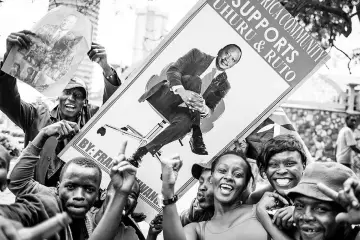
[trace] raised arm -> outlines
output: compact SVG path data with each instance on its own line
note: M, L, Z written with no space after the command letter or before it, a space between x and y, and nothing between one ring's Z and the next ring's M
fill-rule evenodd
M195 223L191 223L183 228L178 213L177 208L175 203L170 203L172 204L165 205L163 209L163 232L164 240L197 240L197 228ZM164 200L172 199L175 195L175 184L178 173L182 165L182 161L177 157L170 159L161 159L162 169L162 177L163 181L162 188L162 193Z
M122 220L122 212L124 209L128 196L131 191L132 187L136 180L135 178L137 170L126 160L125 155L126 142L123 142L120 148L120 153L117 158L115 158L113 162L113 166L111 170L111 179L112 185L109 190L107 197L109 201L105 204L106 208L101 218L101 219L90 238L90 240L113 240L117 233L120 224Z
M257 204L256 209L257 217L259 221L271 237L274 240L291 240L294 238L289 237L286 233L279 229L272 221L272 220L267 211L268 209L272 209L276 208L277 204L276 202L281 202L288 205L289 204L286 199L283 198L283 197L276 193L270 192L266 192L263 196L259 203Z
M32 105L22 101L18 90L15 78L11 76L0 70L0 109L3 112L17 125L25 131L28 129L32 122L33 116L35 109ZM17 46L20 48L29 48L30 44L30 39L26 34L34 34L29 31L24 30L20 32L12 33L7 37L6 43L6 51L4 57L4 62L13 46ZM2 68L3 63L0 63L0 69Z
M71 122L63 120L46 127L42 129L29 145L25 148L19 158L18 162L15 166L10 176L10 181L9 188L16 196L23 195L27 193L36 193L44 191L49 191L47 187L34 180L34 171L36 164L40 157L40 153L46 141L56 139L49 139L52 137L59 139L70 137L76 134L80 130L76 123Z
M103 103L105 103L119 87L121 85L121 81L117 74L117 72L108 64L106 51L104 47L97 43L92 43L91 49L88 53L88 55L91 61L98 63L103 70L104 84Z

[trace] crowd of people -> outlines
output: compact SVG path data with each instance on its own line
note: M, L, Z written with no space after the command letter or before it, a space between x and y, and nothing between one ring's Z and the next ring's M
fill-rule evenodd
M347 240L360 239L360 228L353 225L360 224L360 181L347 162L352 152L360 152L353 135L356 124L354 117L350 115L343 121L346 125L339 133L336 155L332 161L309 162L301 142L292 135L279 135L263 143L260 155L256 160L257 171L269 182L260 188L248 187L254 184L254 162L249 161L242 151L228 151L215 158L211 163L197 163L192 166L191 173L199 182L198 192L187 210L179 214L176 204L178 197L175 192L175 186L183 159L179 156L161 158L162 176L162 212L151 221L147 239L156 239L161 231L165 240L239 239L260 240L264 239L329 240ZM58 98L58 103L53 110L40 102L28 103L22 100L17 88L17 79L0 70L0 109L25 132L24 147L8 179L9 164L15 153L0 145L0 190L7 188L17 197L13 204L0 205L0 239L17 239L96 240L146 239L137 222L144 220L144 214L134 212L140 195L140 185L136 177L137 169L125 156L126 142L122 143L112 163L110 176L111 180L106 190L99 189L103 174L99 166L89 158L76 157L65 163L56 156L80 130L99 109L89 104L86 84L80 78L72 78ZM121 84L121 80L107 61L106 50L99 44L93 43L88 54L90 59L102 66L105 86L103 100L105 103ZM8 35L4 61L13 46L29 48L30 40L25 30ZM306 137L307 128L299 129L301 137Z

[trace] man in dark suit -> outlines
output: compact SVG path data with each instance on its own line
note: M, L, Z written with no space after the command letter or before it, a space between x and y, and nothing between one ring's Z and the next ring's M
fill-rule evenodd
M225 70L230 68L239 62L242 54L241 48L234 44L230 44L219 50L217 57L206 54L197 49L193 49L183 56L170 66L166 73L167 79L162 81L154 86L141 96L139 102L146 100L162 115L170 122L170 125L145 146L139 148L133 155L131 161L136 166L138 166L141 158L149 152L153 155L163 146L169 143L180 139L193 130L192 136L190 143L193 152L197 154L204 155L208 154L203 141L200 126L200 119L209 116L214 110L216 106L224 97L227 93L230 87ZM202 82L202 76L213 73L214 77L208 83Z

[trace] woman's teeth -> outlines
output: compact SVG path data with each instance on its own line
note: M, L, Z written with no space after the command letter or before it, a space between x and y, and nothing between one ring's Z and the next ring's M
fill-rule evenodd
M220 187L222 193L226 194L230 193L233 189L233 187L227 184L221 184Z
M275 180L278 185L281 186L285 186L289 184L290 183L290 179L277 179Z

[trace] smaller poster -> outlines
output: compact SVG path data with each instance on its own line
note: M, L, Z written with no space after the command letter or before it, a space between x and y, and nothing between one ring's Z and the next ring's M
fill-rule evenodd
M53 97L58 96L65 87L75 72L81 62L91 47L92 25L87 17L73 9L61 6L47 13L31 30L35 35L27 34L31 40L30 47L27 49L16 46L12 48L2 67L2 71L33 87L47 97Z

